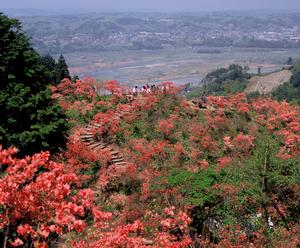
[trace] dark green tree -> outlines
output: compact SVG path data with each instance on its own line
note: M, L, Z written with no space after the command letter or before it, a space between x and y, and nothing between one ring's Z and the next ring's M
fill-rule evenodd
M243 79L244 76L243 67L240 66L235 64L231 64L233 65L230 65L228 69L229 77L230 80L238 80Z
M58 58L58 62L56 66L57 80L59 82L64 79L67 78L71 79L70 76L67 64L66 63L65 59L63 55L60 55L59 60Z
M294 87L299 87L300 85L300 63L297 63L294 67L292 72L293 74L291 78L291 82Z
M0 143L5 147L14 146L20 149L23 154L31 154L43 150L55 151L65 143L65 134L67 130L67 123L64 115L60 107L53 102L51 98L51 93L48 87L54 78L52 70L53 61L49 60L49 66L31 46L28 37L22 32L21 23L17 20L9 18L0 12L0 111L1 115L0 124Z
M293 60L292 57L289 57L286 63L288 65L292 65L293 64Z
M221 68L211 72L206 75L203 81L205 83L205 87L201 87L192 91L192 92L187 95L188 99L189 98L197 97L205 95L222 95L235 93L244 91L246 87L247 81L250 77L250 73L247 73L247 68L243 68L242 66L236 64L232 64L227 68Z
M272 94L275 98L281 101L281 100L285 100L289 102L299 103L300 101L300 64L299 62L294 64L291 71L292 71L292 75L290 81L278 87Z
M51 80L51 84L58 83L57 80L56 76L57 72L57 65L55 60L51 55L47 54L47 55L41 57L40 60L40 64L46 68L46 70L44 71L47 75L47 77Z
M261 67L258 67L258 72L256 73L260 75L261 73Z

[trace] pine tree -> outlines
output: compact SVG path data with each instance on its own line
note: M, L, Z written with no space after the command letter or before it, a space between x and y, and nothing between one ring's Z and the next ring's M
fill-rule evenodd
M54 104L51 98L51 93L47 86L55 79L51 66L49 67L31 46L28 37L22 32L21 23L17 20L11 19L0 13L0 111L1 115L0 124L0 143L5 147L14 146L20 149L23 154L31 154L43 150L55 151L65 143L64 136L67 129L67 125L64 114L59 106ZM49 63L53 65L53 61Z
M261 73L261 67L258 67L258 72L256 73L260 75Z
M67 64L66 63L64 56L61 54L58 60L58 62L56 66L57 79L58 83L62 80L66 78L71 79L70 76Z
M292 57L289 57L286 63L288 65L292 65L293 64L293 60Z
M45 72L50 79L52 81L48 83L55 84L57 83L56 76L56 71L57 65L55 60L51 55L47 54L47 55L41 57L40 60L40 64L46 68Z

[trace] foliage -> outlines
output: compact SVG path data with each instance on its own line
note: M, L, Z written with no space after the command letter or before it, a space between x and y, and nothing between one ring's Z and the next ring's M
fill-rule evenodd
M47 74L47 78L51 79L50 80L49 82L52 84L59 84L62 80L66 78L70 79L70 77L68 67L64 58L63 55L60 55L60 56L57 63L56 62L53 57L52 57L48 54L44 56L41 56L40 59L40 64L45 67L45 71L43 71Z
M0 182L0 207L1 211L0 232L0 241L2 247L15 246L30 247L34 241L36 247L46 247L46 242L50 242L54 235L61 235L67 230L73 230L82 231L86 224L81 220L89 208L89 203L93 202L93 192L89 190L83 190L72 196L71 186L76 183L77 179L76 175L72 173L66 173L64 170L64 165L49 160L49 152L45 152L21 159L15 159L16 149L11 148L4 151L0 145L0 166L2 172Z
M293 71L292 69L293 74L291 80L291 84L296 88L298 88L300 85L300 63L295 64L293 67Z
M88 78L81 80L72 81L71 79L65 78L60 84L51 87L52 97L54 100L58 101L61 107L65 112L69 121L75 125L76 122L82 124L88 122L95 114L95 113L108 110L113 104L107 100L105 96L101 97L97 94L94 87L96 87L100 91L104 89L111 86L111 82L106 83L98 82L90 78Z
M295 88L292 84L288 82L280 86L273 92L272 91L272 96L280 101L285 100L289 102L292 102L299 103L299 100L300 88Z
M286 63L288 65L292 65L293 63L293 58L291 57L289 57Z
M52 88L53 96L67 113L73 127L65 150L57 158L62 163L48 162L48 152L18 160L11 158L15 164L23 164L22 170L13 170L15 178L10 178L10 161L11 152L4 150L3 182L16 181L17 190L7 191L4 196L18 196L19 203L25 200L19 194L23 193L23 188L18 186L19 178L34 164L35 168L30 175L31 180L24 187L33 199L29 198L30 205L23 204L13 205L12 212L24 206L24 213L32 213L30 206L35 206L35 199L40 199L39 204L46 204L45 209L53 207L47 200L51 200L60 208L51 211L52 216L56 216L56 211L64 211L68 222L58 222L62 218L42 218L35 215L18 229L19 222L10 231L11 245L22 246L21 242L39 241L51 244L50 240L37 235L43 224L47 227L54 225L62 229L53 230L52 239L65 232L65 244L74 247L184 247L194 246L215 247L259 247L274 246L291 247L299 242L300 197L299 192L300 113L298 106L262 97L250 100L243 94L207 97L206 108L199 109L177 94L178 90L168 82L166 91L140 95L130 101L123 95L123 89L115 80L102 84L91 79L73 81L66 79ZM88 122L92 122L90 134L95 142L106 144L107 148L94 149L80 139ZM95 85L110 90L111 96L99 97L95 91ZM49 173L53 175L50 185L53 190L39 184ZM72 174L70 181L63 185L59 185L60 181L55 179ZM112 162L115 151L121 158L122 163ZM64 190L58 194L65 194L57 199L52 196L57 194L56 185ZM56 174L52 174L56 167L60 168ZM62 203L71 206L72 210L66 208ZM39 194L46 195L43 199ZM70 111L77 114L70 115Z
M292 74L292 78L291 76L290 82L284 84L278 87L272 94L276 99L281 100L279 101L285 100L289 102L293 102L298 103L300 102L300 97L299 99L300 93L300 63L297 63L293 65Z
M21 29L21 25L17 20L11 19L0 13L0 82L0 110L1 114L0 131L0 142L6 147L13 145L21 149L21 154L31 154L37 151L45 150L56 151L65 144L64 136L67 130L67 125L60 107L51 100L51 95L47 87L53 80L51 64L53 62L49 61L49 66L31 47L29 41Z
M247 79L251 76L247 73L247 69L235 64L231 64L228 68L221 68L211 72L207 74L203 81L204 86L194 90L186 96L190 98L206 95L223 95L241 92L246 88Z
M65 59L62 54L61 54L56 65L56 78L59 83L62 79L69 78L70 80L70 77L67 64L66 63Z

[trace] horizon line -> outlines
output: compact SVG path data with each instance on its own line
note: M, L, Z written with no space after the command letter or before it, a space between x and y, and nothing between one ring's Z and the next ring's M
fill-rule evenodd
M210 10L206 9L200 10L173 10L145 9L141 8L135 9L131 8L127 9L121 8L123 9L109 9L111 8L103 9L93 9L71 8L45 8L25 7L4 7L0 12L4 12L5 10L12 11L22 11L20 10L29 11L39 11L58 12L60 13L66 11L71 11L85 13L206 13L221 12L219 13L226 12L266 12L264 11L271 12L300 12L300 7L299 9L291 8L284 9L280 8L272 8L268 9L264 8L253 8L243 9L245 8L237 9L222 9Z

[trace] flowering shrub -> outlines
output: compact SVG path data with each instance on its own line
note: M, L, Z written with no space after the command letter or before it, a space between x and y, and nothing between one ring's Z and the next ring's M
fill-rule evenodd
M25 242L35 241L40 242L46 241L51 233L62 234L67 227L68 232L73 229L79 232L83 231L86 225L81 218L83 217L93 201L93 193L87 190L79 191L77 196L71 197L71 186L76 183L78 177L73 173L65 173L63 164L50 161L48 152L44 152L20 159L14 157L17 151L11 147L4 151L0 145L0 162L1 170L5 171L0 180L0 206L1 212L0 217L0 229L3 236L4 234L4 243L2 247L6 247L10 239L14 238L11 244L13 246L20 246Z

